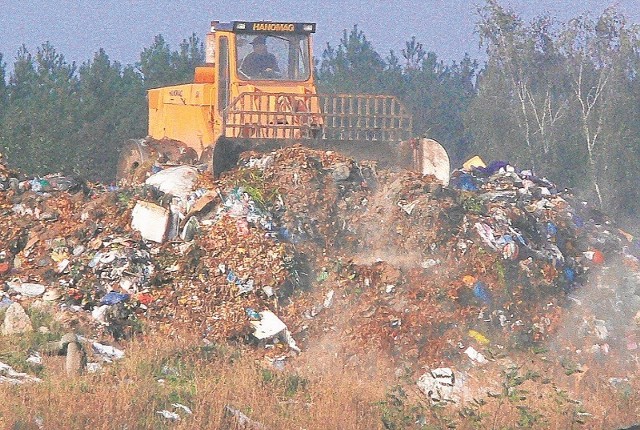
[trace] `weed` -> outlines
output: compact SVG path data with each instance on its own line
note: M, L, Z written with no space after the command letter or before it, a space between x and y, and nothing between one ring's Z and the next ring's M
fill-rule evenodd
M292 374L285 377L285 395L288 397L293 397L300 389L304 390L307 386L309 381L306 379L296 374Z
M469 213L477 214L481 214L485 211L482 201L478 198L474 196L470 196L462 201L462 206L465 211Z
M482 423L482 419L487 415L479 412L479 407L475 406L465 406L460 409L459 415L464 419L464 421L476 426Z
M540 376L537 372L531 371L527 371L524 375L520 375L519 368L503 371L506 380L503 383L503 392L502 397L506 398L512 403L521 401L526 399L528 391L519 389L516 388L528 380L536 380L540 378Z
M539 345L533 345L531 349L532 352L537 355L540 354L545 354L549 352L549 349L543 346Z
M272 382L274 381L276 376L272 370L262 368L264 369L261 369L262 382L267 384Z
M580 365L569 360L563 358L560 363L561 365L565 370L565 375L569 376L575 373L582 373L583 371Z
M421 404L409 404L408 397L402 386L394 386L386 395L385 400L377 403L381 413L381 420L385 429L390 430L397 430L409 428L426 428L425 410Z
M531 428L535 424L539 423L543 417L541 414L535 411L532 411L528 408L524 406L517 406L519 413L519 418L517 423L518 427L525 428Z

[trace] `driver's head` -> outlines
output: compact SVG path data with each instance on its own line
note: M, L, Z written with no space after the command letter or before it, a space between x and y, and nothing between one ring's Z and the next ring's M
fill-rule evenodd
M266 43L266 37L264 36L256 36L250 44L252 45L254 50L258 52L262 52L267 50Z

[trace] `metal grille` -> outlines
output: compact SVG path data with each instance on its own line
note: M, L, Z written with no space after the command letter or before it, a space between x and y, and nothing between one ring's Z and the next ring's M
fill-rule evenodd
M394 96L366 95L349 95L345 94L327 95L252 92L239 94L223 112L224 136L230 137L266 139L278 138L293 139L317 139L371 141L402 141L411 137L412 127L412 119L406 108Z

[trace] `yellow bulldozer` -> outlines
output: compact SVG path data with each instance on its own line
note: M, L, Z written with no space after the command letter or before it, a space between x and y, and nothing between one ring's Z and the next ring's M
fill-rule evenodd
M358 159L376 160L384 166L406 168L433 174L444 182L448 182L449 162L446 151L432 139L412 139L412 115L396 97L386 95L318 94L313 74L312 36L317 26L313 23L235 21L228 23L213 21L205 43L205 65L196 68L193 83L148 90L149 125L147 138L129 141L121 151L117 174L119 180L130 183L140 181L142 172L154 163L206 163L216 175L236 165L240 152L248 150L267 151L298 143L314 148L336 150Z

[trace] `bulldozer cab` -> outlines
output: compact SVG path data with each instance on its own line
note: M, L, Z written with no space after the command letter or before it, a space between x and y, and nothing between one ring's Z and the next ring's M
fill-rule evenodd
M315 30L315 24L258 22L241 22L223 23L213 22L207 41L208 45L207 52L218 50L218 64L222 66L229 65L229 77L231 85L239 86L257 84L270 87L292 84L304 86L308 88L313 85L311 56L312 57L310 36ZM208 56L207 61L213 58L215 63L215 54Z
M266 139L300 138L307 134L302 130L305 126L319 128L321 123L320 116L311 117L311 113L319 113L312 69L312 51L311 34L315 32L315 23L235 22L229 23L212 22L212 32L207 36L208 45L207 52L216 51L207 60L208 65L196 71L196 82L216 83L217 102L212 114L215 118L214 132L218 137ZM218 77L208 81L200 79L198 75ZM202 70L208 67L213 68L208 72Z

